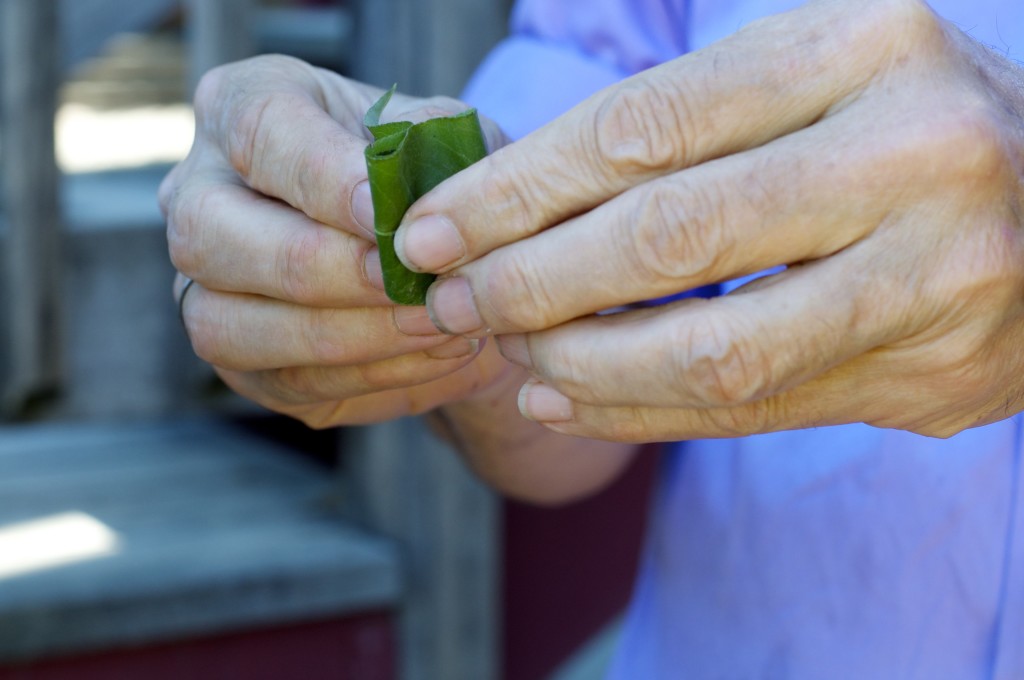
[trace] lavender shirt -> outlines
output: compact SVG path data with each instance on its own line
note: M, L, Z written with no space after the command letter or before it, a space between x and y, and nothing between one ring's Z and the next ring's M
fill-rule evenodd
M644 558L611 676L615 680L697 679L930 680L1024 680L1024 419L1019 416L942 441L858 424L736 439L676 444L666 459L653 505ZM468 87L464 96L518 138L596 91L637 71L713 42L757 17L798 6L791 0L521 0L513 13L512 35L489 56ZM1024 59L1024 2L1020 0L936 0L931 6L982 41L1018 60Z

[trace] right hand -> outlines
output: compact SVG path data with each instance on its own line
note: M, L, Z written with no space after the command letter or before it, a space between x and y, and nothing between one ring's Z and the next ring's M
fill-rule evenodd
M434 328L423 307L397 307L384 296L363 151L369 140L361 117L383 91L288 58L267 55L217 68L202 78L195 96L196 134L189 156L171 171L160 186L159 201L167 221L170 256L179 273L173 288L178 299L187 276L194 280L181 309L193 348L233 390L273 410L296 417L312 427L373 422L426 411L479 393L513 370L492 348L482 351L480 341L446 335ZM418 99L396 94L387 112L400 119L417 121L464 110L463 104L446 98ZM490 151L503 144L505 139L493 122L482 120Z

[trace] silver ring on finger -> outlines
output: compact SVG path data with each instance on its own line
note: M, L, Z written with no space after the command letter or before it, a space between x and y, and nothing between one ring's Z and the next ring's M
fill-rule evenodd
M185 327L184 310L184 303L188 292L194 283L194 280L186 276L182 275L185 281L181 290L181 292L178 298L178 313L179 319L183 327Z

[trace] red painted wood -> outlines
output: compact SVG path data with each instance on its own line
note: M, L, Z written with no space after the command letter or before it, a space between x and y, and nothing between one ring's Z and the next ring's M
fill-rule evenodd
M510 502L505 506L505 579L503 596L505 611L504 634L505 680L539 680L545 677L626 606L630 596L643 537L652 482L657 465L656 447L647 447L623 477L599 495L567 507L551 509Z
M395 636L392 615L386 612L375 612L352 617L264 630L255 630L149 647L116 650L98 654L49 660L24 665L0 667L0 680L229 680L237 678L248 680L279 680L293 678L305 680L395 680Z

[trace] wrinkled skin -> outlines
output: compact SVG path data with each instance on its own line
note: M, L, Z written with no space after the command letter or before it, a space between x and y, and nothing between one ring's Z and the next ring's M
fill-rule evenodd
M195 280L182 311L193 347L236 392L316 427L376 421L426 411L490 384L507 366L492 350L479 359L480 342L443 335L430 323L422 308L396 307L385 297L376 250L363 150L369 140L361 117L382 91L284 57L262 57L216 69L203 78L195 96L197 135L189 156L168 175L160 189L160 203L167 218L170 255L178 271ZM419 120L464 110L462 103L443 98L417 99L397 95L387 113L398 118ZM491 149L505 143L500 130L485 120L485 129ZM183 281L179 276L174 293L179 296Z
M374 422L434 410L439 430L462 450L469 465L479 476L507 494L535 503L561 503L589 494L615 478L632 457L635 447L562 436L520 417L515 396L529 375L500 356L494 344L443 334L430 321L424 307L396 307L385 296L372 228L372 214L363 151L369 139L361 117L382 92L289 58L261 57L218 68L203 78L195 96L197 131L191 154L169 174L160 188L160 203L167 218L170 255L179 272L195 280L181 304L186 329L196 351L234 391L316 428ZM418 99L395 95L385 115L415 121L462 110L465 106L448 98ZM506 143L499 129L482 117L487 146L493 150ZM173 290L179 300L185 281L179 274Z
M504 355L536 376L519 397L525 414L565 433L628 441L727 436L859 421L941 437L1009 417L1024 409L1024 83L1021 68L990 52L935 16L920 0L822 1L756 23L716 45L638 75L599 95L552 124L455 177L414 205L396 239L400 254L412 267L446 273L427 298L433 319L449 332L476 337L496 334ZM723 297L600 317L597 311L780 266L786 269Z
M557 434L625 442L725 436L859 421L941 437L1005 418L1024 410L1024 82L1021 68L986 50L934 15L921 0L821 0L754 23L734 36L610 87L536 133L507 147L493 124L485 124L493 155L439 186L412 207L395 243L411 268L442 273L424 308L396 308L382 295L365 184L363 113L381 91L282 57L264 57L223 67L205 77L196 95L197 135L191 154L165 180L160 193L174 265L196 281L182 307L194 349L239 393L317 427L377 421L438 408L479 473L503 490L553 501L584 493L614 477L634 450ZM602 310L776 267L787 267L723 297L598 316ZM417 119L459 110L458 102L397 97L391 116ZM473 340L494 334L506 358Z

